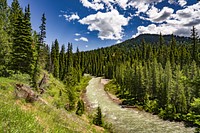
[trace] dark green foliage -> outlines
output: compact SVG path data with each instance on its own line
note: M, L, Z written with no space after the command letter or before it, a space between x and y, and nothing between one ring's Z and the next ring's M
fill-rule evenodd
M1 5L0 10L0 76L7 76L5 77L9 76L8 70L10 61L11 52L12 48L11 50L12 45L10 41L11 35L9 35L9 22L10 22L8 18L8 12L7 1L5 0L0 0Z
M45 41L44 40L46 37L46 17L44 12L42 15L41 22L42 20L42 23L40 27L39 26L40 30L40 35L39 40L40 44L44 44Z
M27 17L26 18L22 11L20 11L16 23L13 25L15 25L15 29L13 35L14 39L13 40L12 63L12 69L17 72L18 71L32 75L33 74L34 64L34 47L33 49L32 44L31 29L30 22ZM25 14L27 15L27 13Z
M77 104L77 107L76 114L80 116L84 113L84 107L85 109L83 100L79 100Z
M197 56L198 50L198 49L197 45L199 37L198 34L197 30L193 25L192 31L191 29L191 34L192 44L193 42L192 47L192 59L196 61L197 61L198 57L197 58L198 54Z
M62 45L62 46L59 57L59 76L60 80L63 80L64 79L64 75L65 63L66 65L65 60L65 45Z
M69 109L70 111L75 109L75 103L76 101L75 96L76 98L75 92L72 87L68 87L70 86L66 87L69 88L68 93L69 105Z
M93 124L94 124L98 126L103 126L103 122L101 109L98 105L96 116L95 114L95 116L93 120Z
M53 69L53 73L54 77L59 78L59 44L57 38L54 43L55 44L51 46L53 47L54 45L54 48L52 48L52 59Z

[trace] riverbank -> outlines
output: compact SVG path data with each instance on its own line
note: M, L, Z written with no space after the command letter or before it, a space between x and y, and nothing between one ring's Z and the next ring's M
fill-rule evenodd
M95 108L99 106L101 107L102 111L103 114L106 121L112 124L115 133L116 132L122 132L126 133L128 132L147 133L145 132L152 133L190 133L194 132L194 128L186 128L183 123L165 121L161 119L156 116L146 112L123 108L114 102L113 101L114 97L110 96L109 98L108 94L104 91L104 84L102 84L101 79L102 78L92 78L89 83L89 84L86 89L86 96L91 108Z

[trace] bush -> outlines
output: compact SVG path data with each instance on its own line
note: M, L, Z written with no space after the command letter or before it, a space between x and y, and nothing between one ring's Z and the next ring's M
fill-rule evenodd
M93 120L93 124L97 125L98 126L103 126L102 114L101 109L98 105L97 112L97 113Z
M80 116L84 113L84 102L81 100L79 100L77 104L77 107L76 114Z
M145 109L145 111L152 113L158 114L159 113L158 108L158 102L155 100L149 100L147 101L146 101L144 109Z
M200 98L195 98L193 102L192 104L191 102L191 111L195 114L200 114Z
M31 80L30 75L26 74L23 74L18 72L17 74L12 74L9 78L13 80L14 80L27 84L29 84Z

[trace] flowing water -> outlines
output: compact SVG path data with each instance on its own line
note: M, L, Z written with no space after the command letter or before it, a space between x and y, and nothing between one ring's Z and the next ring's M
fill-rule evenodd
M100 106L101 109L103 114L104 115L107 122L111 123L114 129L114 132L125 133L192 133L194 132L194 128L185 128L183 123L165 121L160 119L156 116L149 113L144 112L131 109L122 108L111 100L108 96L106 92L104 90L104 86L101 82L101 78L92 78L89 83L89 84L86 89L87 89L86 96L91 108L95 108L99 106Z

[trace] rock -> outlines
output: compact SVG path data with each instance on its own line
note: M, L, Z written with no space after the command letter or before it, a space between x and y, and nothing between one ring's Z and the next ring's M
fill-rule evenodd
M36 94L35 93L29 86L26 86L22 84L16 84L15 91L15 96L18 98L22 98L26 100L28 102L33 102L37 100L38 100L38 95Z

